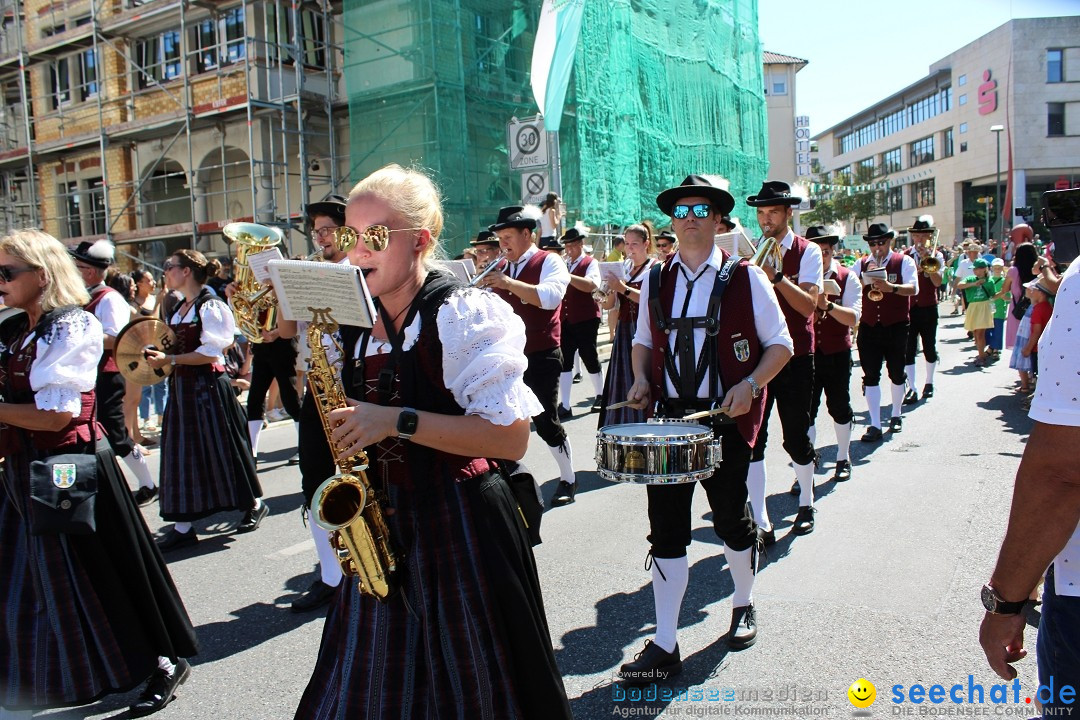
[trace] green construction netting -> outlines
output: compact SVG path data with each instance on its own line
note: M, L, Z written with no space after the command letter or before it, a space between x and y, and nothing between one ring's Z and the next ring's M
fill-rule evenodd
M655 194L692 172L718 174L730 179L733 195L741 199L757 190L767 170L767 134L760 47L757 31L757 0L701 0L675 4L664 0L588 0L560 141L564 198L571 217L592 225L623 224L656 215ZM511 117L526 118L536 113L528 82L534 31L541 6L534 0L344 0L345 83L350 111L350 184L390 161L430 169L443 191L447 220L444 239L450 251L459 251L478 230L493 221L499 207L521 201L521 172L509 169L505 126Z

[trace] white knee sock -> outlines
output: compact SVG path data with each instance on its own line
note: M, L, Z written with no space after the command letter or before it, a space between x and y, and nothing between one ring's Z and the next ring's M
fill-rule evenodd
M576 477L573 468L572 452L570 446L568 438L559 446L549 446L549 448L555 458L560 470L560 479L569 484L575 483Z
M602 397L604 382L603 374L599 372L595 373L590 373L589 376L592 382L594 390L594 397L598 399Z
M766 491L766 479L767 471L765 459L750 463L747 475L748 498L755 522L759 526L764 530L772 529L771 521L768 516L765 499Z
M570 398L571 394L573 373L568 371L560 374L560 406L564 408L570 408Z
M735 551L726 546L724 551L732 578L734 587L732 602L732 607L743 607L752 604L752 591L755 579L754 569L751 564L752 548L741 551Z
M130 454L123 459L125 464L135 477L140 488L154 488L155 484L151 476L145 457L139 449L135 448Z
M251 444L252 455L256 457L258 456L259 439L263 428L263 420L249 420L248 423L249 436Z
M894 384L891 386L892 402L892 413L891 417L900 417L902 414L902 403L905 392L905 386L902 384L898 385Z
M816 448L816 440L817 436L816 425L812 424L808 430L808 434L811 445Z
M339 585L343 576L340 564L333 548L330 543L329 533L309 519L308 525L312 536L319 561L322 582L329 586L334 587Z
M192 528L192 524L189 522L176 522L174 525L174 529L177 533L184 534L191 532Z
M834 426L837 439L837 461L849 461L849 451L852 432L852 425L850 422L845 424L834 423Z
M678 558L653 558L652 570L654 599L657 623L657 630L654 642L668 653L673 652L677 644L677 629L679 615L683 598L688 582L688 561L685 555Z
M880 412L881 394L880 386L865 386L865 395L868 407L870 425L879 429L881 428Z
M170 658L163 656L158 656L158 666L166 675L171 677L175 671L175 665Z
M793 464L796 476L800 486L800 498L799 503L800 507L807 506L813 507L814 464L812 462L805 465Z
M916 366L915 363L905 366L906 384L907 388L913 391L916 389L916 382L915 378Z
M931 385L934 383L934 374L936 369L937 361L933 362L926 362L926 384Z

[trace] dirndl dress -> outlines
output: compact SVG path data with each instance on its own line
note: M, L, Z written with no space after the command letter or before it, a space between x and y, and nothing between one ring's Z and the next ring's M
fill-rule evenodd
M619 316L617 324L603 392L603 405L598 418L598 427L609 425L645 422L646 410L642 410L626 407L608 411L606 406L627 400L628 392L633 383L632 356L633 337L636 331L638 312L639 308L638 303L625 297L619 297ZM639 290L647 276L648 270L656 261L650 259L631 275L627 285Z
M73 413L72 421L58 432L24 431L8 426L0 432L5 467L0 476L0 620L0 706L12 710L46 708L90 703L111 692L126 692L143 683L158 668L158 656L189 657L197 653L196 635L168 570L134 501L101 426L94 421L94 384L103 335L99 322L79 308L64 308L44 318L40 338L23 345L22 329L7 322L0 329L0 375L4 375L4 396L13 402L33 402L40 408ZM60 453L95 454L97 459L96 532L86 535L33 535L30 525L30 462Z
M1022 350L1030 338L1031 334L1031 323L1034 305L1028 307L1023 318L1020 320L1015 339L1015 344L1013 347L1010 359L1009 367L1016 370L1026 372L1031 372L1034 370L1032 354L1026 357L1022 354Z

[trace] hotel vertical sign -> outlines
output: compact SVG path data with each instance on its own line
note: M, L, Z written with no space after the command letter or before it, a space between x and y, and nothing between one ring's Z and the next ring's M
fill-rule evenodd
M796 178L809 177L811 173L809 122L809 117L805 115L795 117L795 154Z

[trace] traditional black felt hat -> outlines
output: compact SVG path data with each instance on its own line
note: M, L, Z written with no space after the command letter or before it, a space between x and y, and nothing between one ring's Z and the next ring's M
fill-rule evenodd
M115 247L112 242L103 239L94 242L86 241L82 242L74 249L68 249L69 254L75 259L92 266L103 269L108 268L115 260Z
M657 197L657 206L663 213L670 216L672 212L672 208L678 199L686 197L697 196L708 198L713 207L714 212L718 215L727 215L734 207L734 198L726 191L713 185L710 181L699 175L688 175L680 185L663 191Z
M470 243L473 246L499 246L499 240L495 233L489 230L481 230L477 235Z
M914 224L907 230L910 232L932 232L936 229L933 224L933 218L929 215L924 215L918 217Z
M891 239L895 237L895 231L889 228L886 223L875 223L870 225L866 234L862 236L865 241L876 241L884 239Z
M837 245L840 239L838 235L828 233L827 229L823 226L811 226L806 229L805 238L808 240L819 243L826 242L832 245Z
M344 224L345 220L345 211L347 203L347 198L339 194L331 193L318 202L307 204L306 211L309 220L313 220L317 215L324 215L332 218L340 224Z
M668 230L663 230L657 234L657 239L663 238L671 241L672 243L677 242L677 237L672 231Z
M513 228L533 230L537 225L537 219L526 213L524 206L508 206L500 209L496 222L488 227L490 231L495 232L502 229Z
M564 232L561 238L561 242L564 244L570 242L583 242L587 235L587 233L583 232L579 227L575 226L568 229Z
M561 240L554 237L550 237L548 238L541 238L539 244L539 249L544 250L552 250L561 251L565 249L565 247Z
M786 183L781 181L766 181L757 195L749 196L746 201L747 205L754 207L775 206L795 206L801 204L804 199L792 195L790 186Z

